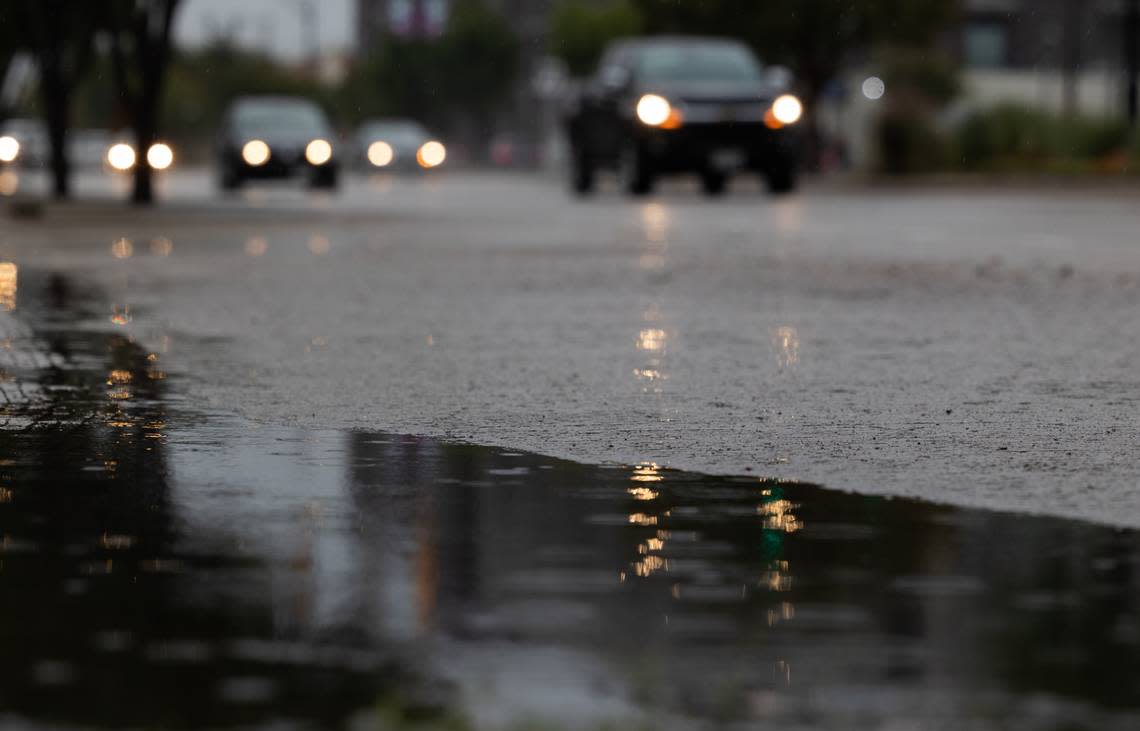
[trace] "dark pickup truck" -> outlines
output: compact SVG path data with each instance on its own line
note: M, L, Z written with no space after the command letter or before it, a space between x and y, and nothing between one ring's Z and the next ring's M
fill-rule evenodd
M721 194L732 176L746 172L760 173L773 193L784 193L795 189L801 135L799 125L804 110L799 100L789 92L790 74L780 67L765 70L748 47L736 41L714 38L656 37L618 41L608 47L596 72L569 107L566 119L571 150L571 183L574 190L583 194L593 191L598 170L616 170L623 189L634 196L648 194L661 175L689 173L699 175L706 194Z

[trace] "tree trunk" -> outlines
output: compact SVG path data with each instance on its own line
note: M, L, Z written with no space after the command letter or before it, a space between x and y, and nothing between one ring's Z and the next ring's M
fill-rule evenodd
M50 165L53 195L56 199L63 200L70 197L70 163L67 144L69 120L70 94L65 84L56 75L51 67L45 67L41 73L41 87L50 147Z
M132 203L143 206L152 204L154 200L153 185L153 171L147 160L147 153L150 147L155 141L155 134L152 116L149 111L153 106L153 101L144 100L140 102L135 125L135 143L137 154L137 159L133 176L134 184L132 194Z
M112 45L112 55L122 97L131 108L136 145L137 159L133 180L132 203L142 206L151 205L154 201L153 171L146 158L150 148L157 140L164 79L169 61L171 33L174 16L181 0L164 0L153 4L144 12L157 14L137 16L137 24L127 24L134 36L135 56L140 77L136 95L131 93L120 38Z

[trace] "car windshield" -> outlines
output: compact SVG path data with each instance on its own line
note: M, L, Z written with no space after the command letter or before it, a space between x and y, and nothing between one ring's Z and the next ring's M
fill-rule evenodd
M323 114L315 106L298 103L277 103L269 102L242 105L237 108L234 119L238 129L246 131L257 131L264 130L305 133L324 133L327 127Z
M652 46L642 49L638 57L638 72L644 78L651 81L755 81L761 79L761 68L754 56L745 47L734 45L716 45L680 44Z
M416 122L377 122L365 126L363 131L366 138L374 140L382 140L398 143L402 142L417 143L425 139L429 136L426 130Z

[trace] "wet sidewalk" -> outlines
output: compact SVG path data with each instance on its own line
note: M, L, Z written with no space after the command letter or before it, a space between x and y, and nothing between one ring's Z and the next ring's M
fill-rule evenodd
M108 321L98 292L49 272L21 272L19 310L0 315L4 346L0 368L0 726L18 728L672 728L1125 730L1140 725L1140 545L1136 534L1074 521L1017 516L848 494L758 477L720 478L663 470L654 465L596 466L418 437L257 424L195 404L192 387L160 353L147 351Z

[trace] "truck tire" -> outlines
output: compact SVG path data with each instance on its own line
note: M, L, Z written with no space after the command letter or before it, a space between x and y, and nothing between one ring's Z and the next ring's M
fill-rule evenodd
M627 143L622 151L619 163L619 179L622 190L631 196L644 196L652 192L655 183L653 174L645 155L640 145L635 142Z

